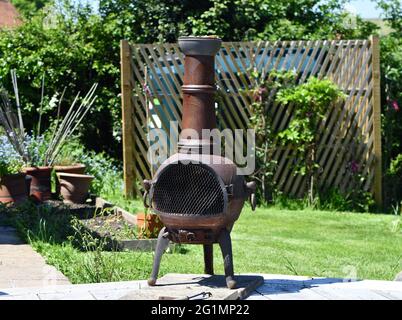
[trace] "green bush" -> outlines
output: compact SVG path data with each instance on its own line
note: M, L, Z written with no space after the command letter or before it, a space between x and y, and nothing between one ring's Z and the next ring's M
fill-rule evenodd
M15 152L13 147L9 142L6 136L2 135L0 131L0 178L5 175L20 173L24 163L21 157Z
M402 153L391 160L389 168L385 175L386 183L386 190L387 198L391 205L394 205L400 203L402 196Z
M102 196L106 196L121 195L123 191L123 187L122 168L110 157L103 153L96 153L93 151L87 151L78 138L69 140L61 151L56 161L56 164L62 164L83 163L86 167L86 173L94 176L95 178L92 183L90 191L95 194Z
M205 1L140 0L134 2L130 0L114 0L100 1L99 15L86 6L73 7L72 1L66 0L57 1L57 10L50 7L40 8L53 1L37 0L34 3L22 0L13 0L27 14L23 24L15 30L0 30L0 81L7 89L11 89L9 74L11 69L16 69L20 83L20 90L25 95L21 97L27 126L30 130L37 121L34 106L39 106L41 79L45 77L45 102L51 99L50 93L60 92L67 86L66 106L73 98L71 92L86 91L94 81L99 83L98 97L96 105L91 114L91 121L82 127L83 141L86 147L97 152L103 151L115 158L121 159L120 131L121 132L119 49L120 39L127 39L136 43L175 42L180 35L198 34L215 34L229 41L268 39L333 39L337 37L350 38L360 37L365 38L375 29L374 25L359 19L354 27L346 25L342 5L336 1L330 0L322 4L318 1L297 0L291 1L243 0ZM50 110L43 116L50 121L55 115L55 110ZM62 113L66 111L64 106Z

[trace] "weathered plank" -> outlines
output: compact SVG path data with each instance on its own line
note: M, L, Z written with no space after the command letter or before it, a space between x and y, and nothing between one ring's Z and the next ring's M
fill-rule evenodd
M127 197L131 198L139 193L136 188L136 178L135 174L136 170L135 154L135 148L132 134L134 130L132 119L133 109L131 103L131 97L132 93L131 82L132 73L131 66L131 49L128 41L122 40L120 44L121 66L121 83L122 115L122 128L123 150L124 189L124 192Z

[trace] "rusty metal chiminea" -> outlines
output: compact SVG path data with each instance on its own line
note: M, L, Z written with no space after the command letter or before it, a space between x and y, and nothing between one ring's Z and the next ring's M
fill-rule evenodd
M179 46L185 55L184 82L182 87L183 95L183 107L182 130L179 141L179 151L164 162L159 168L151 181L145 179L144 184L146 192L144 198L146 206L150 206L155 213L159 215L165 226L159 233L152 273L148 281L149 285L153 286L156 282L162 255L170 241L177 243L196 244L202 244L204 251L205 274L213 274L213 244L218 243L222 251L226 281L228 288L235 288L236 282L234 278L232 248L230 235L234 222L238 219L246 198L253 198L255 187L255 182L246 183L244 177L236 173L237 167L233 162L219 154L214 154L211 140L202 140L202 129L212 129L216 127L216 121L214 105L215 84L214 59L221 45L221 39L208 37L180 37ZM194 129L200 138L196 139L188 137L185 129Z

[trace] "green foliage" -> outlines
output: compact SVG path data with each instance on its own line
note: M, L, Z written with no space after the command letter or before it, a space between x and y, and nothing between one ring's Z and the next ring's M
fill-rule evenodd
M401 0L378 0L376 1L379 7L383 10L385 18L384 20L388 22L390 26L394 29L395 35L401 37L402 29L402 4Z
M7 175L16 174L21 172L23 166L23 162L16 159L10 160L6 160L0 159L0 177Z
M2 135L0 131L0 177L7 175L20 173L24 163L21 157L15 152L13 147L9 142L6 136Z
M74 218L71 222L71 225L74 231L74 235L69 236L68 238L71 243L76 243L86 254L81 264L87 282L92 283L109 282L116 281L121 278L120 272L121 268L118 263L118 257L119 256L104 252L108 248L109 244L106 238L102 238L94 237L82 224L78 219Z
M19 13L26 17L29 17L33 15L43 8L48 4L52 4L54 0L11 0L10 2L15 6Z
M256 142L256 169L251 178L260 182L261 189L257 188L257 198L260 203L269 199L271 194L273 202L286 207L288 199L277 190L273 180L276 164L272 156L276 146L274 142L278 141L284 145L293 147L296 152L293 156L299 160L296 164L295 173L307 176L308 190L307 204L311 207L316 207L320 197L314 194L316 188L315 181L319 165L315 158L321 124L325 119L325 115L332 105L346 96L331 80L310 77L305 83L297 84L298 75L290 71L272 71L265 77L254 70L250 71L252 82L252 89L246 91L245 93L251 96L253 100L251 107L250 127L255 130ZM279 132L273 132L269 107L272 102L280 103L284 107L292 107L292 118L287 128ZM296 201L298 206L305 201ZM358 198L357 194L354 199ZM359 207L357 210L363 209Z
M277 191L274 195L272 203L276 208L287 210L304 210L309 209L342 212L357 212L361 213L366 212L372 212L375 208L375 203L371 193L363 191L361 188L350 188L349 190L342 192L335 188L328 189L323 189L316 193L312 203L308 196L301 198L296 198Z
M59 164L61 165L66 164L81 163L86 166L86 173L94 176L95 178L92 182L90 190L91 192L100 196L108 196L108 198L113 197L122 193L123 189L122 169L115 161L104 153L97 153L93 151L88 151L81 143L77 137L68 141L61 151L57 159L55 164Z
M257 181L261 187L256 190L257 201L261 203L270 199L275 191L275 186L273 181L273 177L276 167L277 162L272 157L275 148L274 141L276 136L272 129L272 123L271 114L269 109L269 105L275 95L274 93L280 88L286 87L295 80L295 74L292 72L283 72L273 71L266 77L255 70L250 70L252 85L251 89L245 91L244 93L252 97L252 103L250 107L251 111L251 115L249 121L249 127L255 130L255 145L256 169L250 178Z
M343 9L344 1L281 0L277 1L261 0L248 1L242 0L212 0L208 9L200 14L190 16L192 34L199 35L217 35L225 40L235 41L260 39L269 40L309 39L336 38L353 38L366 37L376 29L374 25L358 18L354 27L347 23L348 15Z
M100 17L91 13L90 9L86 8L75 9L67 7L55 10L50 14L41 10L16 30L0 30L0 81L11 93L10 69L16 69L19 81L24 121L28 131L34 129L39 119L38 108L41 98L41 84L43 76L45 81L45 90L44 105L48 105L54 93L61 94L62 89L67 87L64 102L61 106L61 115L65 115L75 96L78 91L87 92L93 82L99 82L98 101L91 111L91 120L81 130L84 135L86 144L89 148L99 151L104 150L115 156L120 153L114 138L119 136L120 121L119 94L119 40L125 36L112 33L113 26L104 26ZM46 108L42 113L43 127L48 127L58 114L56 109Z
M32 129L37 120L38 115L34 113L35 106L39 106L41 78L44 74L46 87L45 102L50 101L52 94L67 86L66 102L71 102L73 98L70 92L87 91L91 83L98 82L101 89L98 93L96 108L91 115L92 121L82 128L83 140L87 148L97 151L104 151L116 158L121 158L120 131L121 133L119 50L119 41L125 39L139 43L166 42L175 42L179 35L200 34L216 34L225 40L288 39L354 38L358 37L365 38L371 33L374 27L360 20L352 27L345 23L341 3L334 1L303 0L283 1L253 0L198 1L186 0L179 1L165 0L100 0L99 14L93 13L88 6L73 7L69 0L57 1L57 6L53 8L50 1L40 0L31 1L14 0L15 4L22 10L30 13L24 24L15 30L0 31L0 82L10 90L9 71L13 68L17 70L19 79L24 79L20 86L23 93L22 102L28 129ZM55 110L47 110L42 117L50 122L55 116ZM46 10L36 10L46 5ZM61 114L66 112L65 105Z
M112 157L121 159L121 127L120 100L119 41L124 38L136 43L175 42L180 35L200 34L215 34L228 41L295 39L337 39L366 38L377 30L374 24L346 14L342 8L347 1L294 0L290 1L255 0L251 1L237 0L182 1L162 0L100 0L99 15L86 6L72 6L69 0L57 1L57 6L53 9L51 0L12 0L26 17L24 24L15 30L0 30L0 81L10 92L9 70L17 69L19 79L24 79L20 84L24 117L29 132L39 120L36 110L40 100L41 79L44 74L46 87L44 102L48 103L54 93L67 86L66 102L72 102L72 92L86 91L92 82L99 82L101 88L95 109L91 115L91 121L81 129L82 141L88 150L103 151ZM388 168L391 160L401 152L400 140L401 132L401 112L394 109L394 100L401 107L400 87L401 79L401 10L400 0L376 0L385 12L385 19L396 31L381 41L381 59L383 102L384 171ZM44 110L44 127L55 118L56 110ZM66 106L62 107L61 113L65 114Z
M390 161L389 167L385 175L386 183L385 188L386 186L386 198L392 206L398 205L401 203L402 195L402 153Z
M316 208L319 210L323 210L343 212L345 211L358 212L372 212L375 207L375 203L371 193L363 191L361 188L355 187L351 187L347 192L341 192L337 189L324 190L318 197L316 204Z
M390 175L397 176L400 178L402 178L402 154L399 154L396 158L392 160L390 165L389 172Z
M293 105L294 107L291 120L288 128L278 133L278 137L285 143L288 143L296 147L298 152L304 154L316 140L320 122L325 119L325 114L338 99L346 97L334 83L327 79L321 80L311 76L306 82L302 84L280 89L276 96L276 101L285 106ZM299 172L304 175L307 173L305 164L300 167Z
M292 211L260 207L253 214L247 206L232 230L235 270L240 273L260 273L285 274L289 272L318 277L347 277L344 268L351 265L356 267L358 278L392 280L400 270L402 238L401 216L377 214L354 214L343 212L300 210L296 213ZM9 211L9 222L14 224L23 236L31 229L32 245L49 263L65 274L72 283L86 283L99 279L113 278L114 282L149 278L154 254L150 252L101 252L103 261L94 267L96 252L83 250L72 245L68 237L74 235L71 217L50 210L45 217L37 214L37 207L6 208L0 205L0 216ZM160 272L161 276L167 273L203 273L203 255L202 246L184 245L180 251L164 255ZM223 260L220 252L216 249L214 256L216 272L223 273ZM41 217L46 223L42 222L42 236L35 238L32 234L39 233ZM29 221L16 225L15 219ZM110 267L115 268L112 278ZM101 270L100 265L105 266L106 270Z
M315 182L317 171L320 167L316 158L317 152L319 135L321 126L327 112L333 105L347 96L333 82L327 79L319 79L311 77L304 83L280 89L276 95L276 101L286 107L293 106L292 117L291 121L286 129L278 133L278 138L285 144L293 147L296 152L295 158L300 159L296 166L296 172L307 177L307 185L309 196L309 202L311 206L314 200Z
M62 271L67 268L62 263L71 263L68 253L75 251L83 252L82 259L75 261L75 269L81 278L82 282L91 283L118 281L124 277L121 271L121 263L117 255L110 252L103 252L109 245L108 241L104 238L103 239L95 238L82 224L78 219L71 214L67 208L55 208L43 205L38 207L31 202L27 202L22 205L10 208L0 207L0 215L7 214L9 222L15 226L23 238L29 242L35 249L43 254L47 260L55 263L57 267L61 267ZM58 248L55 253L51 248ZM59 257L58 252L64 253Z
M385 204L394 208L399 206L402 199L402 175L398 168L400 168L402 149L402 143L401 139L402 133L402 31L402 4L400 0L381 1L377 1L379 5L384 11L385 19L394 30L389 35L381 39L381 52L382 116L382 131L383 167L385 172L384 183L384 192Z

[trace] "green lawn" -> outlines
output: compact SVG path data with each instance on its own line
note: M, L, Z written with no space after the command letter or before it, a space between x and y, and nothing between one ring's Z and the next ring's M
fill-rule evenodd
M301 211L290 211L271 208L260 208L254 213L247 207L237 222L232 233L235 269L236 273L266 273L291 274L330 277L355 277L369 279L381 279L392 280L402 268L402 222L400 216L376 214L343 213L305 210ZM33 245L49 262L57 267L74 283L100 281L146 279L150 273L153 253L126 252L97 254L80 252L67 241L61 244L54 244L50 241L33 240ZM203 273L202 247L195 245L185 245L174 253L168 253L163 256L160 275L170 272L181 273ZM223 265L218 246L215 246L215 269L217 273L223 273Z

